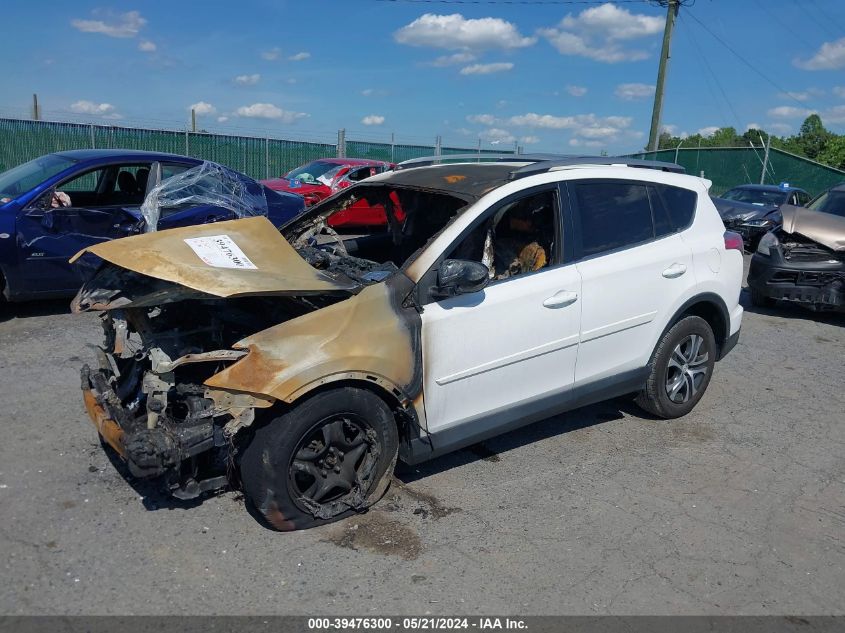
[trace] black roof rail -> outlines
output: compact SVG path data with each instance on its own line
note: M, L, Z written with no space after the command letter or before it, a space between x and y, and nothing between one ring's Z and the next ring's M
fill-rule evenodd
M582 166L623 166L656 170L677 173L685 173L685 168L676 163L620 157L549 154L488 154L466 153L415 158L397 164L396 169L398 170L442 164L447 164L452 161L469 162L504 162L527 163L511 172L510 179L514 180L558 168Z
M516 154L512 153L492 154L464 153L422 157L411 159L398 163L396 167L397 170L441 164L457 161L466 162L516 162L533 163L567 159L572 157L567 155L549 154Z
M590 156L574 156L532 163L516 169L511 173L511 180L517 179L546 172L555 168L598 165L603 166L614 166L614 165L648 169L677 173L685 173L685 168L675 163L648 160L634 159L624 157Z

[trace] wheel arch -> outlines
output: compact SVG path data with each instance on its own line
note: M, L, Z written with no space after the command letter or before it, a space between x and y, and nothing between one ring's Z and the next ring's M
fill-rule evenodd
M683 318L689 316L697 316L707 321L713 331L719 351L717 358L721 357L721 351L730 337L730 316L724 300L717 294L708 292L699 294L690 298L679 307L667 324L658 340L661 340L670 329Z
M352 371L328 375L303 386L282 401L284 407L294 407L305 400L329 390L348 387L369 391L383 400L393 413L401 439L408 439L418 436L421 423L419 415L413 400L391 381L381 376L366 372Z

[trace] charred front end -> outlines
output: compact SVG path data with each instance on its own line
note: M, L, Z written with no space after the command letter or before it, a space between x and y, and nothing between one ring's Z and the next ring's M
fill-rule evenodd
M236 448L234 437L238 430L251 425L258 409L270 407L275 400L260 395L207 387L203 383L209 378L246 355L248 351L231 349L235 342L270 325L298 316L310 310L310 306L289 298L249 298L222 300L209 298L149 307L135 307L105 311L101 316L105 337L104 344L97 349L98 367L83 366L82 387L87 408L102 438L124 457L132 476L144 478L161 477L176 496L190 498L206 490L224 485Z

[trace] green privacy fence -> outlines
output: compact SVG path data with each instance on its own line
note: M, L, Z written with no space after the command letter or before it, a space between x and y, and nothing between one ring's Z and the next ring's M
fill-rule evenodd
M279 176L293 168L318 158L338 155L337 144L244 136L73 123L0 118L0 172L42 155L62 150L97 148L148 150L186 155L219 163L258 179ZM396 162L436 154L435 146L382 143L353 140L345 140L345 156ZM502 153L486 150L451 148L443 147L441 154L469 153Z
M676 162L684 167L689 174L702 175L713 182L711 194L718 195L739 184L760 183L766 154L762 148L681 148L677 150L664 150L629 155L635 158ZM826 189L845 180L845 172L787 152L772 148L769 153L764 184L777 184L784 182L804 189L814 196Z

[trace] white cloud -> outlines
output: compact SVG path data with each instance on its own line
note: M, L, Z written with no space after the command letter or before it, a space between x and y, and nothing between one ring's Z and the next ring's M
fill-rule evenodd
M575 85L567 85L566 88L567 93L575 97L581 97L587 94L588 90L586 87L579 86Z
M660 133L663 134L675 135L677 130L677 126L673 124L663 124L660 128Z
M832 70L841 68L845 68L845 36L832 42L825 42L813 57L808 60L795 59L793 63L796 67L808 70Z
M782 92L778 94L778 98L805 102L815 97L817 98L825 95L825 91L817 88L809 88L803 91L798 91Z
M654 85L639 83L624 83L617 86L614 93L619 99L630 101L648 98L654 95L655 89Z
M311 57L311 54L308 52L300 52L288 57L288 60L293 61L302 61L307 59Z
M382 125L385 121L385 117L380 115L369 115L364 117L361 121L363 125L370 126L375 126Z
M476 114L467 116L466 119L468 122L491 126L496 123L496 117L491 114Z
M307 113L287 111L269 103L256 103L249 106L241 106L236 110L236 114L241 117L270 119L279 120L284 123L292 123L298 120L309 116Z
M362 90L361 93L364 96L372 96L374 93L374 89L370 88L369 88Z
M555 129L561 130L566 129L572 130L574 135L586 139L601 140L605 143L613 142L623 137L636 138L639 134L629 129L633 118L622 116L614 116L600 117L592 113L567 116L543 115L535 113L528 113L511 117L507 122L510 125L520 127Z
M217 121L220 123L225 123L230 118L227 116L219 116L218 118L217 116Z
M789 99L804 102L809 100L811 96L808 92L783 92L778 94L778 97L782 99Z
M536 136L530 135L528 136L524 136L519 139L520 143L524 145L535 144L540 143L540 138Z
M768 114L770 117L783 118L805 118L816 111L813 110L792 106L779 106L768 110Z
M837 86L832 89L833 93L837 96L841 98L845 98L845 86Z
M773 132L783 135L789 134L792 130L792 126L790 124L779 122L773 122L766 125L765 130Z
M515 143L516 137L506 130L497 128L490 128L479 133L480 138L493 144L506 143Z
M191 105L188 109L189 111L193 110L197 116L201 116L208 115L212 115L216 113L216 108L212 104L202 101L196 103Z
M821 115L822 120L827 123L841 124L845 122L845 105L838 105L840 106L835 106L823 112Z
M261 75L257 73L253 74L246 74L237 76L234 78L234 82L240 85L255 85L260 81Z
M580 56L607 63L642 60L648 57L648 52L644 50L623 48L621 42L655 35L663 30L664 18L632 13L609 2L599 6L586 9L576 16L569 14L554 28L541 29L537 32L544 37L562 54Z
M584 141L580 139L576 138L569 139L569 145L575 147L582 147L584 146L593 148L602 147L606 145L606 143L599 141Z
M71 111L76 113L100 116L111 116L113 119L115 114L115 107L108 103L100 103L98 104L88 100L80 100L73 103L70 107Z
M140 30L148 21L137 11L131 11L117 16L109 15L110 20L93 20L73 19L70 24L79 31L91 33L99 33L110 37L121 38L131 38L137 36ZM102 12L99 11L93 11L95 17Z
M281 49L278 47L272 47L274 48L261 52L260 56L265 60L270 61L275 61L280 57L281 53Z
M145 52L154 52L158 49L155 43L149 40L141 40L138 46L138 50Z
M664 29L664 18L657 16L648 16L644 14L633 14L625 8L621 8L611 2L607 2L599 6L586 9L578 16L567 15L561 23L562 27L570 30L578 29L583 32L596 35L613 40L628 40L658 34Z
M489 17L477 19L468 19L460 14L443 15L425 14L397 31L393 35L396 42L411 46L481 51L488 49L514 49L530 46L536 43L536 38L522 36L514 24L498 18Z
M467 52L460 52L454 54L437 57L435 60L430 63L431 66L440 67L445 67L455 65L468 63L475 60L477 57L475 54Z
M508 62L497 62L499 63L475 64L465 67L460 70L460 75L489 74L512 70L515 64Z
M704 137L709 137L713 135L713 134L720 129L718 126L708 126L698 130L698 134Z
M759 123L755 122L751 122L746 125L746 131L753 130L762 130L763 128Z

